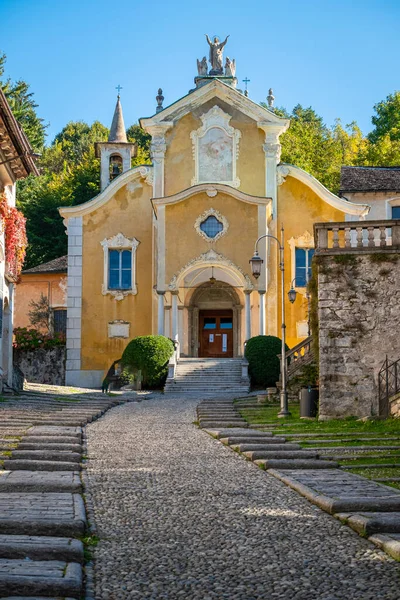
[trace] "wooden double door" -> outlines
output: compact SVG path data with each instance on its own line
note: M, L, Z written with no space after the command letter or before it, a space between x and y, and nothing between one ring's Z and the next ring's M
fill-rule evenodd
M222 358L229 358L233 357L233 310L200 310L199 315L199 338L200 342L199 357Z

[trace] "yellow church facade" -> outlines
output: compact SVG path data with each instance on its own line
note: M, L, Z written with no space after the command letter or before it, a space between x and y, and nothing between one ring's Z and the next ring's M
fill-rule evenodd
M140 120L140 125L152 136L151 151L152 165L130 168L132 145L127 142L119 98L108 142L97 146L101 161L102 191L96 198L82 205L60 209L68 234L68 272L67 385L99 386L106 370L120 357L129 340L140 335L163 334L179 342L181 355L191 357L237 357L243 355L245 342L254 335L281 335L279 252L274 237L263 238L257 246L264 265L257 281L252 276L249 260L253 255L256 239L266 234L279 238L284 227L285 293L293 286L299 293L294 305L286 299L286 338L290 348L308 336L306 289L314 243L312 235L314 222L356 220L366 217L368 206L349 202L332 194L311 176L295 166L280 163L280 136L290 125L289 121L254 102L236 88L235 76L215 76L196 77L197 88L167 108L159 106L155 115Z

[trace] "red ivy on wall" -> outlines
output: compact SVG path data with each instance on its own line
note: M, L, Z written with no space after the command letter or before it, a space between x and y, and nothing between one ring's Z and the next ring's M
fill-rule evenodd
M8 205L5 194L0 196L0 218L2 222L2 228L4 229L5 243L6 274L14 279L18 279L22 270L25 257L27 243L26 228L26 220L22 213L14 207Z

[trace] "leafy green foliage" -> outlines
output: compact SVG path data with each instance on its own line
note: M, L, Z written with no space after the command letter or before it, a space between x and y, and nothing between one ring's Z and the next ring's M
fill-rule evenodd
M391 141L400 141L400 91L395 91L394 93L387 96L386 100L378 103L373 107L376 114L372 117L372 122L375 127L373 131L368 136L370 142L374 143L388 135L389 135Z
M280 371L280 361L277 355L281 354L281 341L278 337L272 336L264 336L260 335L251 338L246 345L245 356L249 363L249 373L251 380L252 386L274 387L279 379ZM287 344L285 349L289 350Z
M5 69L6 57L4 54L0 56L0 85L4 93L16 119L22 127L32 147L36 151L41 151L44 145L47 125L45 125L43 119L39 118L36 112L37 105L33 99L33 93L29 91L30 87L25 81L19 80L13 83L10 78L3 79Z
M55 333L54 335L44 334L37 329L19 328L15 328L14 331L15 340L13 346L17 350L26 350L26 351L38 349L49 349L60 346L65 346L66 341L65 339L65 335L61 333Z
M143 382L144 387L152 388L161 387L167 377L169 359L172 355L174 351L174 345L170 339L160 335L150 335L137 337L130 341L123 353L121 361L123 368L127 368L133 370L140 370L142 374Z

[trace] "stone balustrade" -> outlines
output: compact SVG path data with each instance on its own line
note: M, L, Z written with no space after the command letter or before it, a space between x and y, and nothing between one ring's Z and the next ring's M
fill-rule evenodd
M314 224L314 234L316 254L330 254L356 252L396 252L400 251L400 219L389 220L319 223Z

